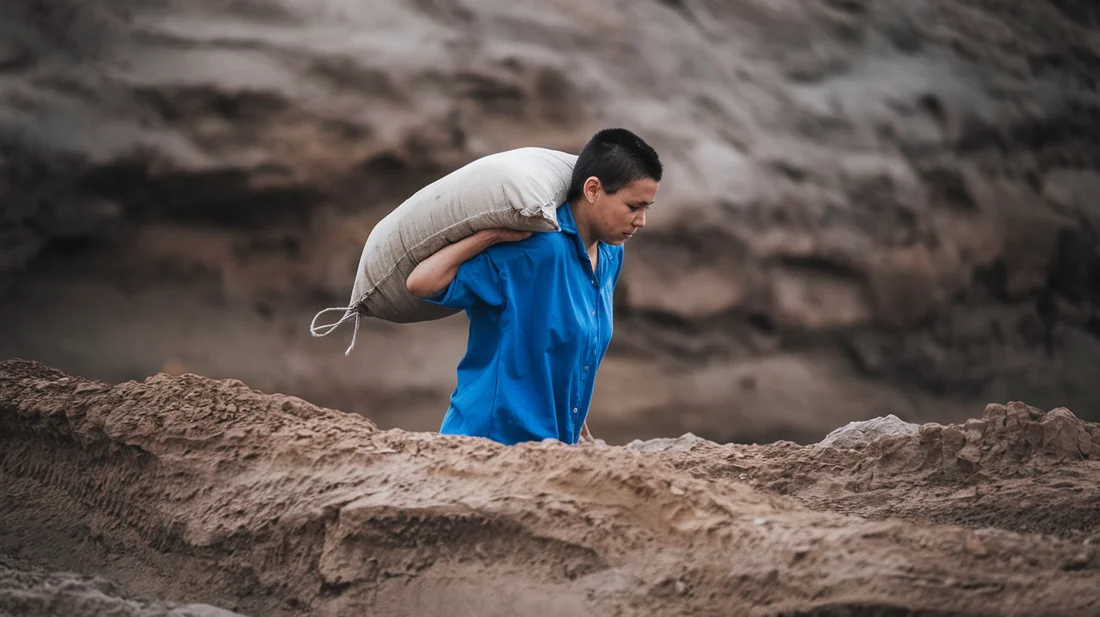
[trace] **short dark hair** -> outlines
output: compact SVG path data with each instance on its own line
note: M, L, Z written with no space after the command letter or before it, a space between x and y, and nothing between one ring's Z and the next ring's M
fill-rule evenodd
M584 184L588 178L594 176L599 179L604 191L610 195L637 180L647 178L660 182L663 171L663 167L656 151L637 135L627 129L619 128L609 128L598 131L584 147L579 155L574 168L567 199L570 203L582 196Z

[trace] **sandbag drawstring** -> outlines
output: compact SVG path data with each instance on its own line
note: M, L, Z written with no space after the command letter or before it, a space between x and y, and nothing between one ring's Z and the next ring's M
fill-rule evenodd
M311 323L310 330L312 336L317 337L322 337L326 336L348 320L354 318L354 328L352 340L350 345L346 351L345 356L349 355L355 346L357 334L360 324L360 313L351 307L334 307L325 309L316 314ZM344 315L335 323L318 326L316 324L317 319L322 315L332 311L344 311Z

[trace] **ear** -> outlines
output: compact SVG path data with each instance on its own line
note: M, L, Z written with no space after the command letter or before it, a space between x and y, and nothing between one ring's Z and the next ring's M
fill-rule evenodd
M602 191L602 185L599 179L594 176L590 176L586 180L583 186L583 194L589 203L595 203L599 195Z

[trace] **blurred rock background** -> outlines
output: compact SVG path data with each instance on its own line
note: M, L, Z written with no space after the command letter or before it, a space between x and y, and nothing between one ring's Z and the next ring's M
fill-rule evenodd
M1100 420L1100 290L1100 10L1089 0L400 0L116 0L110 3L6 1L0 7L0 357L36 359L71 373L116 382L161 371L233 378L411 430L437 430L465 344L465 316L411 326L365 320L352 357L343 357L352 328L315 340L307 329L316 310L346 304L362 244L376 222L420 186L481 155L528 144L576 152L599 127L624 126L644 135L661 153L667 173L646 230L629 244L612 349L599 375L590 426L610 443L692 432L715 441L816 441L846 422L891 414L912 422L958 420L977 415L987 402L1022 400L1040 408L1069 407L1085 419Z

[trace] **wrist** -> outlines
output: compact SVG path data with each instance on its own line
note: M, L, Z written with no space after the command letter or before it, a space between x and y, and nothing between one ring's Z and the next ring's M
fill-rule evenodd
M490 246L499 242L500 238L499 230L495 229L484 229L475 234L479 243L486 247Z

